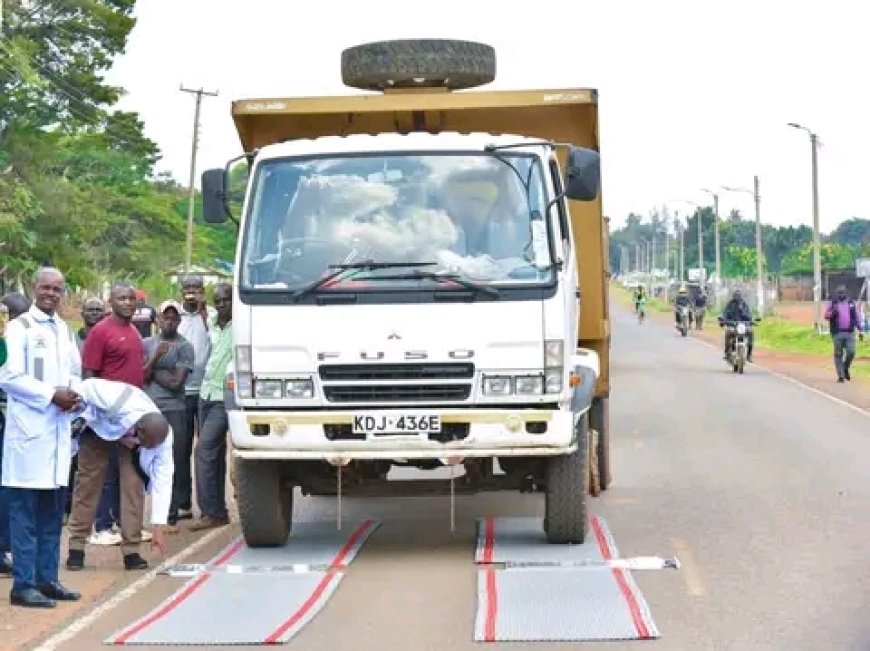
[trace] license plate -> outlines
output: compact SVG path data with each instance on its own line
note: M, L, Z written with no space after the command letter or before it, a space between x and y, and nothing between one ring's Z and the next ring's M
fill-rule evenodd
M440 415L392 412L385 412L383 413L367 413L354 416L352 426L354 434L364 434L368 436L390 436L415 435L439 433L441 429Z

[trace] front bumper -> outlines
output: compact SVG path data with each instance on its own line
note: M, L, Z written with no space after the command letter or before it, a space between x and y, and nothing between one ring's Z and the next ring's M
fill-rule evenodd
M459 427L463 433L462 439L443 442L430 439L425 435L381 436L371 437L366 440L330 440L326 434L326 427L350 427L355 414L349 411L289 412L283 411L249 411L233 410L228 413L234 456L249 459L280 459L325 460L335 463L358 459L448 459L476 457L517 456L550 456L571 453L575 448L574 434L576 421L586 412L503 408L499 409L433 409L426 412L439 415L443 426ZM546 423L546 431L539 433L527 432L527 423ZM255 436L251 427L256 427L261 433ZM261 432L268 425L268 433Z

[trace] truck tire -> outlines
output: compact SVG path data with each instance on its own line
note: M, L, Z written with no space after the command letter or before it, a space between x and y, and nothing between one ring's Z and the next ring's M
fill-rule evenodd
M577 448L572 454L549 458L547 464L546 477L544 529L548 542L556 544L584 543L587 526L586 499L589 475L588 464L588 416L584 415L577 424Z
M597 468L598 488L602 491L607 490L611 483L612 479L610 467L609 404L607 399L598 397L593 400L589 414L589 429L598 432L595 442L596 448L594 457L590 457L590 463L594 458Z
M283 484L281 474L281 465L275 462L250 460L235 458L236 493L242 533L248 547L272 547L284 545L288 537L292 526L293 498L293 488Z
M460 89L471 88L491 82L495 79L496 63L495 50L491 46L477 42L445 39L407 39L376 42L358 45L344 50L341 56L341 70L343 83L350 87L366 90L378 90L407 87L445 87L449 89Z

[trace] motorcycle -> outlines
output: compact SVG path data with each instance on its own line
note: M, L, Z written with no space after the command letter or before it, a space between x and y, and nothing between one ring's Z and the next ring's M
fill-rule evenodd
M725 329L726 338L730 338L730 343L727 350L726 357L726 361L732 369L734 373L743 374L748 354L748 344L752 326L758 323L761 320L757 318L750 321L725 321L722 317L718 317L719 325Z
M677 306L678 321L676 327L683 337L686 337L691 325L691 314L688 306Z

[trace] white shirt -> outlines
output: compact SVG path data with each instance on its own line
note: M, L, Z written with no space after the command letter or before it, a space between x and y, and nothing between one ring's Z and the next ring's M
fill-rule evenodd
M2 481L4 486L32 489L50 490L68 485L71 457L71 414L65 414L51 401L57 388L67 388L80 381L81 361L75 334L56 313L52 318L33 305L30 310L7 324L5 334L8 355L6 364L0 370L0 386L7 394L6 428L3 452Z
M160 413L157 407L144 391L125 383L97 378L92 378L78 382L73 388L83 397L84 411L77 413L99 437L108 441L117 441L125 436L143 416L149 413ZM140 466L150 479L148 491L152 496L151 521L153 525L162 525L167 523L171 500L174 470L173 449L173 432L170 426L168 436L160 445L152 449L140 447Z
M185 391L187 395L199 394L206 366L211 350L211 344L208 329L201 316L198 312L190 313L183 309L180 315L181 320L178 329L178 333L190 342L194 349L194 368L187 376L185 383ZM216 312L210 305L206 307L208 319L212 319Z

